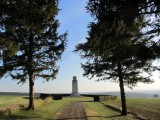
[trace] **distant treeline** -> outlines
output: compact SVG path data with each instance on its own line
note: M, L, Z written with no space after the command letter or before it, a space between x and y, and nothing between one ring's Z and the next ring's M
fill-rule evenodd
M153 98L154 93L155 94L159 94L160 96L160 92L159 92L153 91L155 92L150 93L152 92L144 92L140 93L132 92L126 92L126 97L131 98ZM118 92L99 92L95 93L87 93L79 94L83 96L90 95L92 97L96 95L110 95L117 96L118 98L120 97L120 93ZM24 96L28 96L29 93L14 92L0 92L0 95L11 95ZM69 93L54 93L54 95L56 95L69 96ZM35 93L35 97L39 97L41 93ZM47 94L46 92L45 94Z
M0 95L11 95L24 96L29 96L29 93L25 93L17 92L0 92ZM35 93L35 96L38 97L39 97L40 93Z
M126 92L126 97L129 98L153 98L153 94L159 94L160 96L160 92L152 92L154 93L148 92L149 93L145 92L140 93L136 92L138 93L134 92ZM120 93L118 92L98 92L96 93L88 93L82 94L80 95L85 95L83 96L88 95L92 96L97 95L109 95L118 96L116 97L120 98Z

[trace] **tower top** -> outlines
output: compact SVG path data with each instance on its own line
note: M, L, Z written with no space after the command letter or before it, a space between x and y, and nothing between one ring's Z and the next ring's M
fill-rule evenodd
M73 76L73 80L77 80L76 76Z

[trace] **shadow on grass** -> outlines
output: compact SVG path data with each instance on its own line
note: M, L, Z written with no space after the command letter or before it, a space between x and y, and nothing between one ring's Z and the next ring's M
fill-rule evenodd
M120 113L121 113L121 109L114 107L110 105L106 105L104 104L106 108L108 108Z
M25 99L29 99L29 97L27 96L21 98ZM35 97L33 98L38 99L40 97Z
M20 115L22 114L18 115L13 115L15 114L12 115L6 118L8 119L5 120L18 120L31 119L41 119L41 118L37 116L27 115ZM25 111L27 113L28 112L32 112L26 109L27 108L23 108L19 110L22 112ZM0 118L0 120L1 120L1 119Z
M79 102L94 102L96 101L90 100L86 101L88 100L84 101L76 101Z
M50 120L68 120L73 119L77 120L75 119L81 120L79 119L86 120L90 118L109 118L120 117L122 115L114 115L112 116L92 116L82 117L78 117L70 118L72 117L68 118L70 117L66 118L56 119L47 119Z
M22 120L23 119L24 120L24 119L41 119L37 117L32 117L32 116L20 116L20 115L14 115L9 117L6 120ZM4 120L5 120L5 119Z

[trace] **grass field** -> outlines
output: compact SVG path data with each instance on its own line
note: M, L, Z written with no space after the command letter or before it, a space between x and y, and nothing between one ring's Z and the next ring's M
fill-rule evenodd
M28 102L29 101L25 98L27 97L15 96L10 95L12 96L4 95L0 95L0 108L9 106L19 104L27 104Z
M127 98L127 107L129 112L136 114L141 117L146 119L153 120L159 120L160 118L160 99L158 98ZM121 100L119 99L115 101L108 101L104 103L104 104L113 106L120 109L121 107Z
M87 116L88 120L136 120L138 119L134 116L130 114L127 115L129 116L121 116L121 113L113 110L113 109L110 108L105 105L98 102L86 102L87 108L86 106Z
M19 111L14 113L8 117L2 119L11 120L9 119L17 120L28 119L33 120L37 120L41 119L43 120L47 119L49 120L53 120L62 108L71 101L80 101L85 104L85 110L87 117L88 120L138 120L138 119L135 115L131 114L128 114L128 116L120 116L120 112L114 110L107 106L108 105L115 106L113 107L120 108L120 101L119 99L115 101L108 101L104 103L94 102L93 103L93 98L89 97L82 97L78 98L64 97L63 100L53 100L41 106L37 106L34 111L30 111L22 110ZM139 116L141 116L150 120L154 119L157 120L158 116L160 112L160 99L147 99L129 98L131 99L127 99L127 103L128 109L129 111L134 113L138 115ZM28 103L28 100L22 97L14 96L0 96L0 100L1 104L0 103L0 108L5 107L9 105L17 104L17 100L18 101L20 101L18 103L24 103L24 104ZM151 115L152 113L154 116L154 117Z
M54 119L59 110L65 106L65 105L71 101L89 101L93 98L73 98L67 97L69 98L65 98L62 100L53 100L53 101L46 104L42 106L36 107L34 111L30 110L32 111L21 110L8 117L2 119L11 120L9 119L17 120L26 119L35 120L39 120L39 119L43 120L50 119Z

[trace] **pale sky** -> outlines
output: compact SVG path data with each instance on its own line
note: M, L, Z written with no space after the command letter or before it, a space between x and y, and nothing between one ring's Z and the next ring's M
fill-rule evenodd
M90 16L88 12L87 14L85 8L87 0L60 0L59 4L59 8L62 9L57 17L60 23L59 32L59 33L63 33L68 30L68 37L67 48L63 54L62 57L61 61L57 62L60 67L59 72L57 76L57 79L49 81L50 82L45 82L45 80L39 79L35 81L35 92L48 93L71 93L72 89L72 82L73 76L77 76L79 92L102 92L119 91L119 84L117 83L113 83L109 81L106 81L96 82L95 79L89 80L88 78L84 77L83 76L83 70L80 65L84 60L80 59L80 58L79 54L74 53L73 51L78 43L81 43L86 41L85 39L87 35L88 28L87 27L89 23L93 20ZM0 92L27 92L29 91L28 80L25 84L21 85L18 85L17 82L19 81L14 81L9 77L0 80ZM137 84L137 88L136 86L132 91L140 90L159 90L160 82L160 72L157 71L153 73L153 79L156 81L152 84ZM131 90L126 87L125 88L126 92Z

